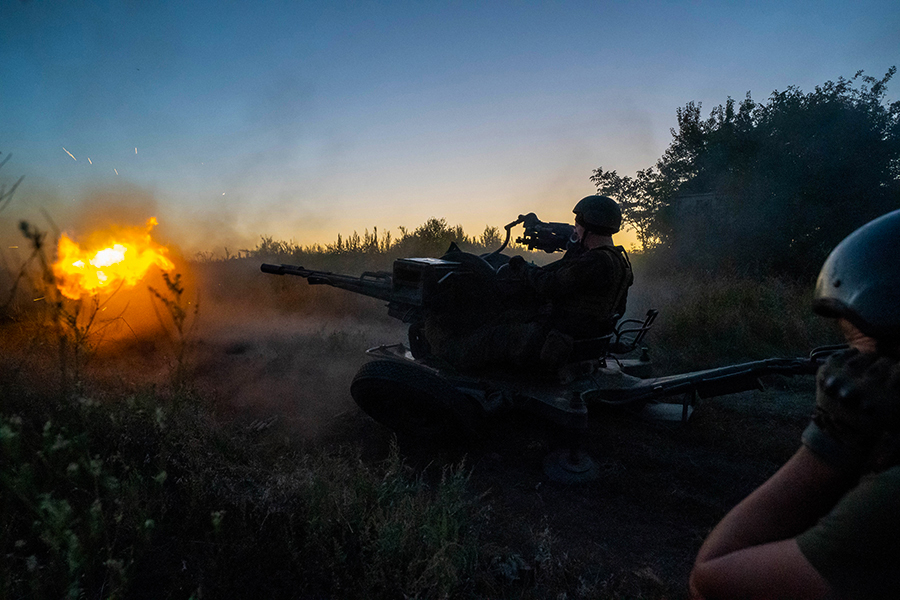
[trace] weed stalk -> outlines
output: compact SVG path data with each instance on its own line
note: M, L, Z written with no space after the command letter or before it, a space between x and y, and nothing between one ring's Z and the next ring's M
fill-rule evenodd
M189 309L184 296L185 289L181 281L181 274L177 273L171 278L167 272L162 274L167 289L162 292L148 285L149 290L162 304L165 308L173 329L166 324L166 320L154 304L154 309L161 326L172 348L175 360L171 375L173 387L178 391L184 390L188 384L188 375L189 367L187 357L187 352L191 339L191 334L196 323L199 312L199 300L195 301L192 313L189 317Z

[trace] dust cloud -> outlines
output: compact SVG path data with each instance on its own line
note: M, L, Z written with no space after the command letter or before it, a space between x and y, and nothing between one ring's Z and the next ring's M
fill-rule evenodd
M260 260L236 259L229 261L196 265L200 305L193 377L197 389L237 410L284 419L296 431L313 436L330 420L356 408L349 394L350 383L355 373L366 360L365 350L376 345L405 341L405 326L387 316L383 302L322 286L310 286L302 279L263 274L259 270Z
M382 302L335 289L308 285L305 280L264 274L259 270L260 260L244 258L207 262L187 262L182 265L188 275L182 302L186 312L183 334L179 334L165 305L145 291L148 303L131 303L122 317L128 333L99 346L92 360L92 371L100 380L126 387L158 386L162 389L169 385L180 364L184 366L187 386L205 400L213 402L219 411L263 423L276 421L297 435L315 438L330 421L356 409L348 390L355 373L366 360L365 350L376 345L405 341L405 326L388 318ZM181 364L177 356L182 348L184 353Z

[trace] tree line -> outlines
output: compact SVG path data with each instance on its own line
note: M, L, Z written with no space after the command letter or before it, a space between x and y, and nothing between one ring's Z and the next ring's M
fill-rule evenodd
M389 230L380 234L376 227L370 232L367 228L361 236L357 231L345 236L338 234L333 243L303 245L263 236L255 248L239 251L236 258L249 257L270 260L275 259L302 264L327 264L337 268L344 264L365 265L371 268L386 268L395 258L412 256L435 257L445 254L453 242L462 250L479 254L496 250L504 242L499 227L486 225L481 235L468 235L461 225L449 225L445 218L432 217L414 229L398 226L399 234L395 237ZM515 251L529 255L530 251L512 242L511 246ZM200 260L212 257L199 256Z
M703 119L700 103L690 102L676 110L678 127L671 130L672 141L656 164L627 177L599 166L590 177L599 193L613 197L622 205L625 221L636 229L643 251L671 267L703 272L727 269L746 276L775 274L806 278L816 273L830 250L852 230L880 215L900 207L900 103L886 101L887 84L897 71L892 66L881 80L857 72L852 78L829 81L806 94L797 87L773 92L765 103L756 102L749 93L740 103L730 97Z

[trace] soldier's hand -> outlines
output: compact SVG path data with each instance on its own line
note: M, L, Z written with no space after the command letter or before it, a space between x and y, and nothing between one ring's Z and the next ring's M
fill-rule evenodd
M509 268L512 272L517 273L522 273L526 268L526 262L521 255L512 256L508 262Z
M900 429L900 366L895 360L875 354L865 354L854 350L833 354L817 372L817 404L813 417L813 424L804 434L804 443L834 464L846 467L861 463L884 433ZM818 432L810 431L818 427Z
M523 279L526 269L526 264L524 259L521 256L517 255L510 258L508 262L500 267L497 271L498 277L503 280L510 280L517 281Z

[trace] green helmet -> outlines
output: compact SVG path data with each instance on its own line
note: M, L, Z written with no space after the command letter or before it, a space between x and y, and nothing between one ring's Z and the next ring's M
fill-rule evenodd
M577 203L573 210L576 215L576 222L587 230L605 235L611 235L619 231L622 221L622 214L619 205L612 199L606 196L592 195L584 198Z
M838 244L827 258L819 274L815 289L813 309L819 314L835 318L844 317L863 333L878 340L900 340L900 263L897 258L897 247L900 240L900 209L880 217L859 228Z

